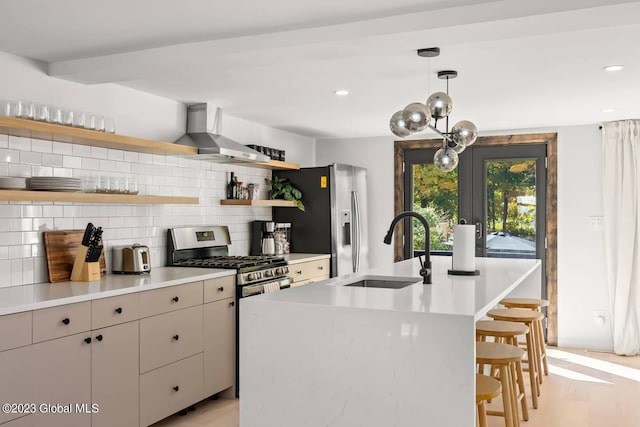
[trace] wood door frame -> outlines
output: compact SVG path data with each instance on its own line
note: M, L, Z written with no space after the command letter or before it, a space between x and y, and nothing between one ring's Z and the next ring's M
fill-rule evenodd
M547 340L550 345L557 345L557 212L557 133L539 133L535 134L529 134L486 136L479 137L474 146L506 146L520 144L543 144L547 145L546 194L546 231L547 235L546 262L546 278L547 296L549 303L547 310ZM396 215L404 210L404 178L405 150L416 149L430 149L442 147L442 140L436 139L426 139L424 140L408 140L394 141L394 211ZM394 260L399 261L403 259L403 248L404 232L403 227L397 227L394 237Z

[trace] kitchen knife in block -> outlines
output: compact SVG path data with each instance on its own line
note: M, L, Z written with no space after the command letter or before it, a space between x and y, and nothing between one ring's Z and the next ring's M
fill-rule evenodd
M48 270L49 281L52 283L69 281L77 250L81 247L84 230L58 230L54 231L44 231L45 252ZM104 251L102 251L99 257L102 277L106 274L106 268Z
M82 245L79 245L76 255L70 279L72 281L81 281L83 282L100 280L100 266L99 262L86 262L88 248Z

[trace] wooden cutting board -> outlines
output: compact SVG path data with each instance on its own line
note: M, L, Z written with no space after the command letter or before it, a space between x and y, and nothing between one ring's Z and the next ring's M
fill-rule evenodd
M60 231L47 231L43 232L49 277L50 283L69 281L73 266L77 249L81 242L84 234L84 230L62 230ZM100 266L100 274L102 278L106 273L106 265L103 251L99 258Z

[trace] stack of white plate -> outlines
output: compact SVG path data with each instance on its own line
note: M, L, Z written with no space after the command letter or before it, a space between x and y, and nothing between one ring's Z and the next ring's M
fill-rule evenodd
M26 178L16 177L0 177L0 189L11 190L27 190Z
M53 177L31 177L29 183L30 189L33 190L52 191L73 192L81 191L82 187L82 180L77 178Z

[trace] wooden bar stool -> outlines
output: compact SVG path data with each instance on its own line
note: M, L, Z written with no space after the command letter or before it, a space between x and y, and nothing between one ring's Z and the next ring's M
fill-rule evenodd
M541 299L527 298L506 298L499 302L502 305L508 308L519 308L530 309L536 311L541 312L541 308L549 306L549 301ZM544 375L548 375L548 366L546 352L546 345L544 339L542 320L536 323L536 330L535 332L538 338L539 346L539 353L540 365L542 365L544 369ZM539 382L542 383L542 376L539 377Z
M540 394L540 386L538 378L540 370L538 365L537 348L537 338L534 332L534 323L544 318L542 313L526 309L494 309L487 312L487 316L497 320L522 323L529 327L529 333L526 334L526 346L528 370L530 379L532 401L533 407L537 409L538 405L538 400L537 398Z
M502 389L503 411L485 411L489 415L496 415L505 417L505 427L519 427L519 422L517 400L515 394L515 362L521 361L524 355L524 351L518 347L512 345L492 342L476 342L476 363L483 364L490 364L499 368L500 378Z
M477 415L477 426L482 427L487 427L487 414L484 402L499 396L502 388L500 381L486 375L476 374L476 393Z
M486 341L486 337L494 337L497 342L518 346L517 336L529 334L529 329L527 325L521 323L492 320L484 320L476 322L476 341ZM518 388L518 392L515 399L520 402L523 418L526 422L529 419L528 408L526 400L526 395L522 365L522 362L519 360L515 362L515 371ZM483 365L480 365L480 371L482 374Z

